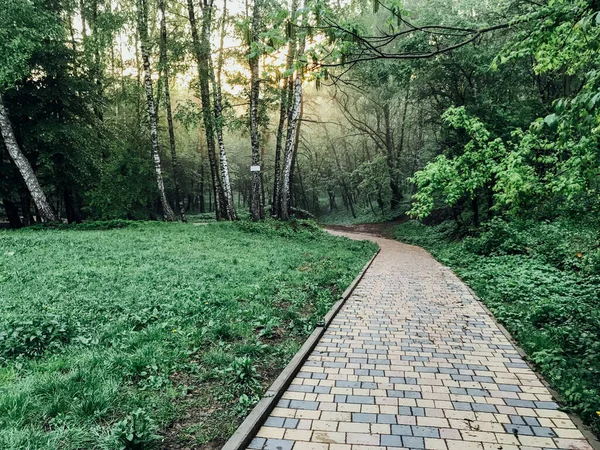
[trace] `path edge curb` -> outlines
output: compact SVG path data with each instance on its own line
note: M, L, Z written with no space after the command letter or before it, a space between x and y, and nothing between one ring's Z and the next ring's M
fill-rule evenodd
M465 285L467 289L474 299L490 317L501 332L508 340L539 380L546 388L555 400L562 405L566 404L561 394L552 387L537 368L535 364L530 360L527 354L510 333L496 318L493 313L485 304L472 288L452 269L439 261L427 250L423 249L428 253L446 269ZM567 414L579 431L583 434L587 441L594 450L600 450L600 440L591 431L578 415L568 411L562 411Z
M220 450L240 450L245 449L268 416L276 406L279 400L303 365L332 321L354 291L356 287L381 251L379 246L375 253L329 311L325 316L323 321L315 328L299 350L268 389L258 403L225 444Z

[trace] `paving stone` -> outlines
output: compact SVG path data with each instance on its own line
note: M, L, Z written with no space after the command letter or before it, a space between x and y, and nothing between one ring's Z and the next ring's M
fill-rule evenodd
M265 421L264 425L270 427L283 427L285 420L285 418L279 417L270 417Z
M299 421L299 419L287 418L286 417L284 424L283 423L283 428L297 428Z
M439 429L432 427L418 426L414 426L410 428L412 428L412 432L414 436L426 437L433 438L438 438L439 436Z
M352 416L352 422L367 423L376 423L377 419L377 414L354 413L353 413Z
M289 408L296 409L313 410L317 410L318 408L319 403L318 402L310 401L296 400L292 400L290 403Z
M262 449L266 441L266 439L262 438L254 438L249 445L248 448L253 449Z
M407 447L413 449L425 449L424 439L421 437L402 436L402 439L404 447Z
M396 424L397 422L396 415L388 414L378 414L377 417L377 423L384 424Z
M267 439L267 440L263 447L263 450L291 450L295 442L290 440L272 439Z
M504 423L504 428L505 428L507 432L516 435L532 435L534 434L531 428L531 427L525 425L505 424Z
M401 436L391 435L382 435L380 440L380 444L383 446L392 447L403 447L402 437Z
M388 450L397 449L468 450L570 448L581 450L592 450L585 438L559 406L487 313L458 278L423 250L397 242L365 235L347 235L359 239L371 238L380 244L381 252L336 316L284 395L247 448L254 450Z
M535 435L541 437L547 437L554 438L558 437L556 433L549 427L539 427L533 426L531 427Z
M348 395L346 401L347 403L362 404L375 404L375 398L373 397L368 396Z

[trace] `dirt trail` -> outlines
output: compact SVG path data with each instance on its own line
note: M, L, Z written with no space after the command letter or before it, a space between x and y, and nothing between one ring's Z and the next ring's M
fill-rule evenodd
M351 225L325 225L324 228L329 230L365 234L369 234L381 237L390 238L394 238L394 231L397 226L406 222L410 219L406 216L389 222L377 223L367 223Z

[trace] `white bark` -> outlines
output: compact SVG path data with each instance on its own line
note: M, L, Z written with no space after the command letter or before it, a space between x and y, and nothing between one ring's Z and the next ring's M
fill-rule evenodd
M11 158L17 167L26 185L37 208L42 221L54 221L59 220L48 201L29 162L22 152L16 140L8 114L4 106L2 97L0 94L0 130L6 147Z
M250 102L249 112L250 122L251 152L251 164L261 166L259 123L259 114L258 114L260 90L259 55L252 55L253 48L253 44L258 44L260 29L261 17L260 19L261 7L260 0L254 0L252 24L252 39L248 42L249 64L251 75ZM251 204L250 211L252 219L255 221L264 219L264 210L261 197L262 191L261 172L252 172L251 189Z
M152 147L152 154L156 175L156 180L162 207L164 220L171 221L175 221L176 217L167 200L165 190L160 157L159 153L158 130L158 123L154 100L151 74L149 41L148 37L146 0L140 0L138 5L140 10L138 12L140 41L143 65L144 69L144 84L147 102L147 109Z
M227 14L227 0L224 0L219 51L216 78L212 66L212 57L209 58L210 72L212 76L213 88L213 98L215 122L215 126L219 151L219 157L222 185L227 215L229 220L237 220L237 215L235 209L227 159L223 135L222 99L221 82L221 76L223 61L224 42L225 32L225 21Z
M294 81L293 96L288 119L287 135L286 136L282 178L281 201L281 206L280 217L284 220L288 220L290 216L291 175L294 158L294 153L296 137L298 130L298 122L300 115L302 96L302 70L298 68ZM297 55L298 60L302 58L305 49L306 37L304 33L300 41Z

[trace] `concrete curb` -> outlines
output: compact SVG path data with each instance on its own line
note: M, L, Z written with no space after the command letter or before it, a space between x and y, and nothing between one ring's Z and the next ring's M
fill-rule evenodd
M329 311L322 322L316 327L300 349L265 393L262 398L226 443L221 450L240 450L245 449L276 405L283 394L301 368L303 364L317 344L323 334L364 276L366 272L380 252L379 248L375 254L365 266Z

